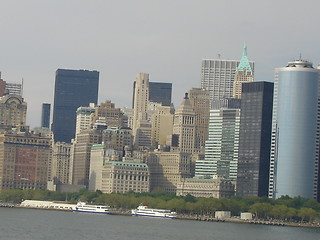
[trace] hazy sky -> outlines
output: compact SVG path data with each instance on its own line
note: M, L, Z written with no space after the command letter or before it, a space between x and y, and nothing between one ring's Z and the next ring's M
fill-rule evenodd
M186 91L193 87L200 87L201 60L205 58L216 59L219 53L223 59L241 59L243 43L247 43L249 61L255 61L255 80L273 81L273 72L275 67L285 66L289 60L296 59L302 54L302 58L312 61L316 67L320 61L320 32L318 27L320 16L320 1L314 0L276 0L263 1L255 0L230 0L226 1L206 0L121 0L116 1L102 0L1 0L0 27L0 69L3 79L9 82L19 82L24 78L24 99L28 103L27 124L33 127L40 125L42 102L53 103L55 70L61 68L99 70L100 76L99 103L108 99L115 103L116 107L131 106L133 81L137 72L150 73L150 82L173 82L173 100L176 107L180 104Z

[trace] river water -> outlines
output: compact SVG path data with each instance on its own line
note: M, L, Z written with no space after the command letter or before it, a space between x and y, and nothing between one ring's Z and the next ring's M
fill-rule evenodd
M57 211L9 208L0 208L0 239L25 240L62 240L66 239L71 240L155 240L187 240L191 239L204 240L263 240L290 240L298 239L301 240L313 240L320 239L320 229L299 228L244 224L213 222L206 222L182 220L162 219L124 216L77 213Z

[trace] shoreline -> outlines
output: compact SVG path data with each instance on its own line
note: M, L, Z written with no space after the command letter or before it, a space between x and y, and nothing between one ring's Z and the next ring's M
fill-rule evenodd
M215 222L237 223L242 224L253 224L273 226L295 227L312 228L320 228L320 223L317 224L307 223L285 222L283 221L257 220L254 219L250 220L242 220L238 218L217 219L213 217L196 215L192 215L178 214L177 218L175 219L180 220L200 221ZM19 205L21 204L5 203L0 203L0 207L11 208L18 208L29 209L42 210L59 211L72 212L72 210L67 209L47 208L27 207L23 207ZM116 209L111 209L113 210L110 210L111 215L131 216L131 214L129 210Z

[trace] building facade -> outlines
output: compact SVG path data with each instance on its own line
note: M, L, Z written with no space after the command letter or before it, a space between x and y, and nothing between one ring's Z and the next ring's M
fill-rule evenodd
M91 128L93 124L93 114L95 111L95 104L91 103L90 103L88 107L82 106L78 108L77 107L76 116L76 137L82 130L86 129Z
M196 162L195 176L199 177L210 178L217 175L223 177L232 181L236 181L237 177L237 169L238 155L239 139L240 117L240 109L236 108L222 108L218 109L210 109L209 130L208 139L205 146L205 158Z
M147 163L149 167L151 176L151 182L150 189L151 191L157 189L166 193L176 193L177 189L178 182L183 178L188 178L192 177L192 155L188 153L176 152L162 152L150 152L147 158Z
M78 70L59 69L56 71L55 84L54 101L53 118L52 129L55 141L65 142L70 143L75 136L76 126L76 111L79 106L88 106L90 102L97 104L99 81L99 71Z
M234 197L235 193L234 188L235 190L235 186L229 181L222 178L203 179L195 178L183 178L177 185L177 191L176 195L178 196L182 196L191 195L195 197L203 197L207 198L211 197L216 198L229 198Z
M51 138L39 137L38 135L34 135L28 132L24 133L12 133L0 134L0 189L40 189L45 190L47 185L48 163L51 156Z
M210 92L207 90L199 88L192 88L189 92L189 98L195 114L195 148L198 149L203 148L208 137L209 112L210 108Z
M292 197L315 198L317 194L317 178L318 171L317 166L319 157L318 153L319 143L319 107L319 74L318 70L313 68L312 63L302 60L296 60L288 63L286 67L276 69L275 77L272 128L272 140L270 158L270 176L269 197L278 198L285 195Z
M19 126L25 126L26 122L27 104L21 96L13 94L9 94L7 95L2 96L4 97L0 97L0 129L4 129L4 130Z
M41 127L48 128L50 128L50 120L51 104L47 103L43 103L42 106L42 112L41 123Z
M269 179L270 153L271 141L272 112L273 96L273 83L269 82L252 82L250 83L243 83L242 88L241 107L239 145L238 167L237 178L237 196L243 196L241 197L251 196L268 197Z

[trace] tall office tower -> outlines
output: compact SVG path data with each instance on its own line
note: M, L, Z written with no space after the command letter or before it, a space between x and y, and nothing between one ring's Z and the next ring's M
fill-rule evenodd
M0 189L40 189L45 190L47 185L47 176L48 164L51 153L51 138L40 137L29 132L24 132L22 133L10 133L0 134Z
M119 127L124 126L124 119L123 114L120 108L116 108L114 102L113 104L110 100L106 100L106 101L95 108L95 111L93 115L93 122L95 122L99 119L103 119L105 122L107 126L114 127Z
M132 108L123 107L122 109L121 107L121 113L122 111L123 115L124 126L128 127L132 129L133 127L133 112L134 112Z
M42 106L42 114L41 123L41 127L49 128L50 124L50 118L51 104L47 103L43 103Z
M272 138L270 158L270 174L269 197L278 198L284 195L291 197L315 198L317 193L317 171L319 139L319 117L319 105L319 74L318 70L313 68L312 63L302 60L296 60L288 63L286 67L276 69L275 73L272 127Z
M237 196L268 196L269 172L270 158L272 115L273 93L273 83L269 82L252 82L250 83L243 83L242 87L241 104L240 129L238 162L237 183Z
M167 136L172 135L173 124L174 114L174 110L172 107L166 106L161 106L157 108L155 112L152 116L152 145L157 148L157 145L164 145L166 144Z
M232 60L212 59L214 60L207 59L202 60L201 83L201 87L210 91L210 99L213 100L227 98L231 98L233 95L233 85L237 68L240 62L236 60ZM252 71L254 71L254 62L249 62Z
M195 117L196 115L193 109L192 105L188 96L188 93L186 93L183 101L176 112L174 117L173 134L173 135L178 137L178 144L175 148L173 145L173 149L179 151L179 152L190 153L194 153L198 150L196 149L195 148Z
M2 97L0 97L0 129L10 129L14 127L20 126L24 126L26 124L26 120L27 104L21 96L9 94L10 95L5 95Z
M172 83L154 82L149 82L149 97L148 99L150 102L154 102L159 103L163 106L169 106L171 105L172 93ZM135 80L133 87L133 99L132 106L134 109L135 96L134 98L136 83L136 81Z
M191 104L192 104L193 110L195 113L195 149L199 149L205 145L205 141L207 140L208 136L209 113L210 107L210 95L209 91L204 89L198 88L192 88L189 92L189 96Z
M196 177L211 178L216 175L223 177L232 181L236 181L237 177L238 148L239 144L240 111L238 107L239 103L231 101L234 104L226 103L226 107L221 106L221 108L210 110L209 129L208 139L205 146L205 159L196 161L195 174Z
M247 48L245 43L243 50L243 52L242 57L238 66L236 70L234 82L233 87L233 98L241 98L242 87L242 83L249 82L253 82L254 78L254 74L247 56Z
M23 83L6 83L5 95L6 94L13 94L17 95L22 96L23 92Z
M190 153L176 152L164 152L160 151L158 152L149 152L147 159L147 164L148 164L151 176L151 191L157 189L161 190L167 193L176 193L178 182L183 178L188 178L192 177L192 157Z
M99 81L99 71L78 70L59 69L56 71L55 84L53 118L52 129L55 141L65 142L70 143L75 136L76 120L76 111L79 106L88 106L90 102L97 104Z
M90 103L88 107L86 107L82 106L77 109L76 114L76 137L82 130L90 128L93 122L93 115L95 111L95 105L94 103Z
M90 166L90 162L91 146L94 144L102 144L102 131L95 129L85 129L78 134L71 148L71 154L72 176L72 184L77 185L83 185L88 186Z
M71 183L71 175L70 171L71 167L70 160L70 156L71 144L62 142L57 142L53 144L52 157L52 179L54 180L55 184L67 184Z
M146 120L147 118L146 113L147 115L147 108L149 96L149 74L143 73L138 73L136 77L136 85L134 95L134 105L133 110L134 108L133 125L133 134L135 135L136 130L140 120Z

